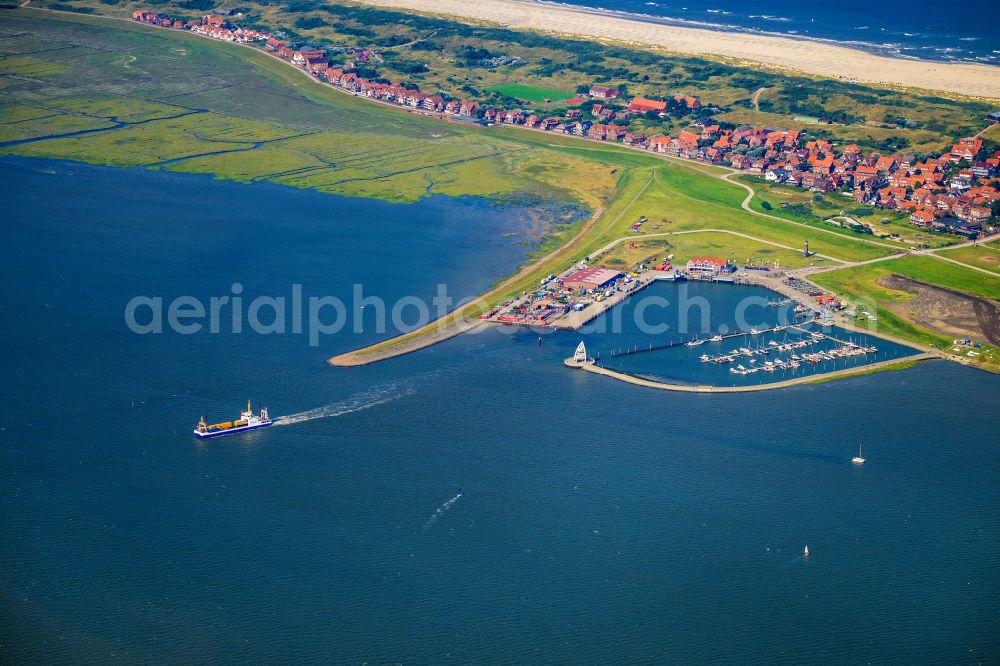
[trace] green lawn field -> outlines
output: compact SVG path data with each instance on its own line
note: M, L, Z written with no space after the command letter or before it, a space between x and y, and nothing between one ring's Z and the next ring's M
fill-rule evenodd
M836 232L846 236L858 238L875 238L881 242L893 244L902 249L913 246L928 247L939 247L959 242L958 238L949 234L927 232L910 225L907 215L893 211L859 204L849 197L837 192L817 194L801 188L767 183L759 176L744 174L737 177L739 181L749 184L757 192L749 205L756 211ZM876 232L877 236L859 233L829 224L824 220L844 215L867 225Z
M893 271L921 281L993 300L1000 300L1000 275L991 276L927 256L919 256L911 255L886 263Z
M930 331L918 325L902 314L912 294L887 288L879 283L879 279L895 274L907 276L920 281L994 300L1000 299L1000 277L995 278L928 256L907 256L902 258L821 273L810 277L814 282L856 303L873 304L878 310L877 331L943 350L951 349L952 337ZM990 361L1000 358L995 349L984 347L983 354L976 360L980 367L996 372L1000 369Z
M486 90L499 93L499 94L531 102L542 103L546 100L553 102L559 102L574 98L575 93L557 89L521 84L505 84L488 88Z
M751 257L757 265L766 262L769 266L777 262L780 267L795 268L823 263L814 257L806 258L799 252L784 249L765 242L755 241L738 235L722 232L705 231L683 234L676 234L665 237L637 237L633 240L620 243L599 258L599 264L622 270L631 270L640 262L655 259L662 260L673 254L672 264L682 267L691 257L701 255L717 256L741 264Z
M1000 241L995 241L985 244L941 251L943 256L971 265L988 270L1000 276Z

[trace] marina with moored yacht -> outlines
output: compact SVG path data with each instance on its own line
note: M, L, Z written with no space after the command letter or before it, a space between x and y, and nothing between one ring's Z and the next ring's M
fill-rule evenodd
M735 289L730 285L692 284L687 286L671 284L655 286L648 296L677 303L680 289L688 289L690 298L713 302L711 319L699 323L700 330L733 330L732 312L747 298L755 299L754 325L731 333L700 334L696 337L684 336L677 327L656 336L646 335L631 323L634 308L643 306L633 301L623 304L624 311L609 316L622 325L621 331L611 335L585 335L587 360L567 359L567 365L638 384L676 390L714 392L765 390L887 368L904 361L916 361L932 357L896 342L813 321L784 323L794 307L788 303L784 310L764 306L765 291L757 287ZM664 317L676 316L676 309L668 309Z

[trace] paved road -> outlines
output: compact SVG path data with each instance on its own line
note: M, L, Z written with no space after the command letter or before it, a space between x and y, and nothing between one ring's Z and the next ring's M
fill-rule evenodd
M639 241L649 238L654 238L701 233L722 233L741 237L765 244L796 252L800 252L802 248L796 248L740 232L722 229L698 229L694 230L634 235L628 236L617 239L591 254L591 257L596 257L625 241ZM814 255L840 264L831 268L840 268L852 265L848 262L818 253L812 253Z
M921 250L911 251L911 254L931 256L937 259L961 266L965 268L996 277L998 272L965 263L939 253L943 251L952 250L987 243L1000 238L1000 233L997 233L978 239L955 245L945 247Z
M888 256L859 262L845 262L845 267L860 265L895 259L911 254L930 256L968 269L995 276L997 272L961 262L951 258L937 254L942 251L967 247L980 243L985 243L1000 238L1000 232L980 239L959 244L920 250L909 250L903 251L899 246L864 238L857 238L852 240L895 250L893 254ZM746 183L731 180L732 176L740 174L739 170L716 177L744 188L748 193L740 206L744 210L755 215L805 227L810 229L843 237L843 234L833 231L759 212L751 208L749 204L757 192Z
M720 179L743 188L747 191L747 195L741 203L741 209L754 215L798 226L852 240L858 242L884 247L896 251L900 246L864 238L853 238L832 230L819 227L756 211L750 207L749 203L757 193L749 184L738 181L730 180L735 175L739 175L744 172L736 171L729 173L715 176Z

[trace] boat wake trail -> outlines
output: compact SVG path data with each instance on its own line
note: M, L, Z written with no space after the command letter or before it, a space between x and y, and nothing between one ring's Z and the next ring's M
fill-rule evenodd
M463 496L464 492L460 488L458 493L439 507L436 510L425 524L423 529L427 529L432 526L437 519L447 511Z
M353 395L344 400L309 410L289 415L277 417L274 422L274 426L285 426L312 420L343 415L381 405L407 395L411 395L416 392L411 380L403 380L396 382L378 385L367 390Z

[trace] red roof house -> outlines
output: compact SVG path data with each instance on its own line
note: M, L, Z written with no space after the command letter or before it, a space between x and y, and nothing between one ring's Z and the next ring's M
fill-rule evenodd
M654 100L638 97L633 99L627 107L627 111L631 113L645 113L650 111L661 112L666 109L666 102L662 100Z

